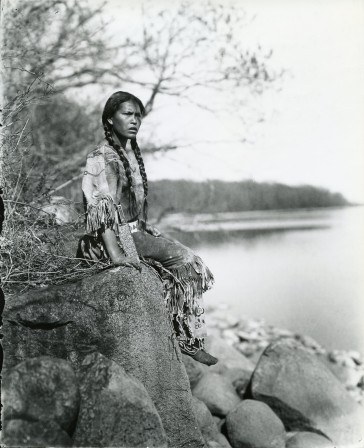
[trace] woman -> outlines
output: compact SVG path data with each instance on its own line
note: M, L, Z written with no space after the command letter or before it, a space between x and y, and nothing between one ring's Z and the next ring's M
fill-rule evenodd
M82 185L86 209L87 235L81 239L78 250L78 256L93 260L110 259L114 265L122 265L140 269L139 256L158 271L164 283L165 299L182 352L207 365L215 364L218 360L204 350L205 325L202 302L202 293L208 289L213 281L213 276L202 260L189 249L178 242L160 234L158 230L147 223L147 207L148 183L143 161L136 139L144 113L144 107L141 101L132 94L120 91L115 93L107 100L102 116L106 142L100 145L88 155ZM130 140L130 148L126 145Z

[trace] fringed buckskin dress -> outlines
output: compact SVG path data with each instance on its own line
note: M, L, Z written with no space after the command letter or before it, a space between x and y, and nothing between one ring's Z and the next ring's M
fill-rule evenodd
M114 230L120 247L125 253L125 249L120 231L122 225L128 223L138 256L156 270L163 282L165 302L180 346L182 350L193 355L198 350L204 348L204 339L206 335L202 294L213 284L213 276L208 268L201 259L190 249L176 241L163 236L156 236L149 226L141 220L144 197L144 192L142 179L134 152L121 149L128 158L132 174L133 187L136 195L138 212L136 216L130 216L129 209L129 187L123 164L116 150L105 142L88 155L82 185L85 201L87 234L79 241L78 254L86 259L101 260L107 260L108 256L101 237L101 232L107 228Z

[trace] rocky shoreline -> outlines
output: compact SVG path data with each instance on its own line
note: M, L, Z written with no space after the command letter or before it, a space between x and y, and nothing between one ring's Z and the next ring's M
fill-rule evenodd
M208 333L211 336L222 337L228 344L236 349L255 364L267 346L273 342L284 338L293 339L302 344L307 350L316 355L324 363L325 363L334 374L344 385L350 395L359 403L364 404L364 365L362 356L358 351L350 350L346 351L342 350L327 350L310 336L295 333L289 330L276 327L268 323L263 319L254 319L244 316L235 316L228 309L227 304L222 304L216 307L210 306L205 307L207 317Z
M207 366L181 354L165 307L162 283L149 267L143 265L142 272L124 267L114 268L78 282L31 290L7 302L4 312L3 341L5 354L2 385L3 411L3 443L7 446L117 447L200 448L363 448L363 366L360 354L355 352L327 351L311 338L280 329L259 320L232 315L225 306L206 309L209 336L206 340L206 349L220 360L216 365Z

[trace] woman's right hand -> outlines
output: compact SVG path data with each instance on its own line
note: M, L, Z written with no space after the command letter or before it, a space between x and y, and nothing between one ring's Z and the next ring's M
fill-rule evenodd
M129 257L119 257L121 258L117 258L113 263L114 266L120 266L131 267L136 269L140 272L141 272L142 266L140 262L137 258Z

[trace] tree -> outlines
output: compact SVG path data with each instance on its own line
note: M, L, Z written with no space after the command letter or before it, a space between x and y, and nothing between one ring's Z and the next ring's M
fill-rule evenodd
M109 73L115 69L113 62L115 58L116 49L110 46L104 38L102 32L105 25L102 20L101 12L104 5L94 8L90 8L87 1L65 0L25 0L16 4L17 6L10 9L5 22L3 59L5 67L11 75L6 76L9 100L20 90L27 88L36 79L40 79L50 87L54 93L61 93L72 88L78 88L95 83L104 83ZM117 61L124 66L128 65L126 61Z
M241 8L233 5L228 6L216 1L208 1L197 2L183 1L178 7L147 14L144 7L141 32L127 38L119 51L119 57L131 64L129 70L114 74L120 81L140 86L149 90L149 98L146 103L147 114L151 112L157 96L165 95L185 99L203 107L194 97L195 88L213 89L226 91L247 86L255 92L261 92L265 86L276 79L280 75L268 69L267 62L273 52L264 53L258 45L255 51L244 48L238 33L247 24L247 16Z
M188 0L166 10L156 10L147 6L141 9L141 19L132 35L122 34L117 41L109 36L113 25L105 23L104 4L90 6L89 2L72 0L26 0L10 9L5 21L4 44L2 57L5 68L5 82L8 102L4 113L10 138L7 155L13 172L16 165L20 168L11 176L18 187L22 172L30 173L32 166L43 167L48 164L51 168L42 172L48 172L53 182L58 178L53 174L62 170L64 177L74 175L74 168L84 156L77 149L88 146L88 138L83 142L79 135L67 161L63 160L69 143L65 138L55 139L55 126L63 131L58 133L75 137L74 127L77 123L69 116L76 116L85 122L89 113L84 104L81 108L72 101L60 100L60 94L67 94L94 84L121 87L131 85L138 86L146 91L146 113L150 114L154 109L157 99L163 97L173 97L196 104L207 109L197 98L202 90L210 89L236 92L246 86L250 91L260 92L279 76L268 69L267 63L272 53L264 54L259 47L254 51L244 48L237 31L245 25L247 19L240 7L223 5L217 1L206 1L196 4ZM155 146L151 141L147 150L173 149L179 146L170 144ZM28 181L28 194L42 189Z
M9 99L20 89L26 88L36 77L47 84L53 93L61 93L93 84L118 85L127 83L140 86L148 90L150 96L146 102L146 112L151 113L157 96L166 95L193 100L193 90L200 87L224 90L248 85L253 91L262 91L263 87L275 79L278 75L269 70L266 63L272 53L264 54L259 47L254 51L245 48L237 35L238 31L246 25L247 19L241 8L233 5L227 6L215 1L206 1L196 4L188 0L166 10L144 12L151 10L150 5L142 9L140 25L133 35L128 36L125 26L123 35L117 41L110 36L110 27L105 21L103 14L105 3L91 7L88 1L64 0L25 0L17 7L10 10L5 25L3 58L5 67L12 73L6 79Z

